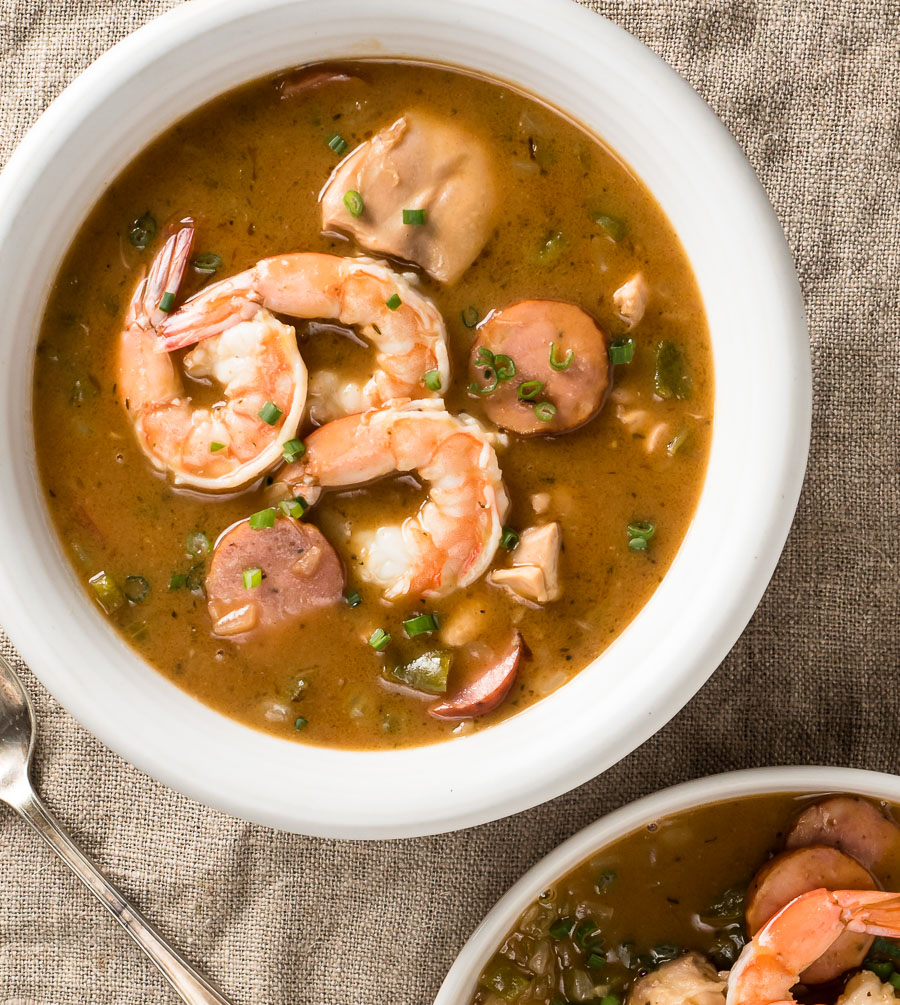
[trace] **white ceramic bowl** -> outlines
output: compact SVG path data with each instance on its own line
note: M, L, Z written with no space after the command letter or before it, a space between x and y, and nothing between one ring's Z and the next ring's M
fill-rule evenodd
M141 769L203 802L255 821L317 835L369 838L423 834L477 824L546 800L594 776L637 746L682 707L720 662L747 623L774 569L794 512L806 460L810 418L810 367L802 305L789 253L766 196L733 140L700 98L652 52L606 20L565 0L194 0L152 23L105 54L66 90L25 138L0 178L0 549L6 573L0 578L0 620L25 659L56 697L98 737ZM715 428L708 474L695 520L665 581L633 623L599 660L556 693L501 725L451 743L393 752L361 753L319 749L269 737L228 720L186 696L133 654L92 608L61 555L42 500L32 449L30 390L34 347L44 301L62 255L100 192L147 142L196 106L240 83L310 60L368 55L413 57L469 67L514 82L585 122L629 162L662 203L693 263L710 321L716 370Z
M469 1005L476 988L479 975L524 911L549 886L595 853L651 822L674 813L726 800L764 794L846 792L900 803L900 777L872 771L821 766L787 766L743 770L705 777L675 786L642 798L603 817L574 835L534 865L494 906L468 940L447 975L433 1005Z

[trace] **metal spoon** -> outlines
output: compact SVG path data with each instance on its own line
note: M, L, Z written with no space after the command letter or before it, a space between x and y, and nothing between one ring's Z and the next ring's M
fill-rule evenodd
M179 955L140 913L101 874L69 837L37 795L30 781L30 768L34 742L35 727L33 710L26 691L10 663L0 653L0 799L19 813L72 870L120 923L188 1005L230 1005L229 1001Z

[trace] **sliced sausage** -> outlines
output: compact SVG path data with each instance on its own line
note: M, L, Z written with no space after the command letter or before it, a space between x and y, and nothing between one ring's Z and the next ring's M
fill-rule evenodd
M507 652L498 660L491 662L452 696L429 709L430 714L438 719L451 720L470 718L485 714L497 708L507 696L514 682L519 664L525 648L521 634L517 631Z
M256 628L264 629L287 623L320 608L337 603L343 594L344 578L340 561L335 551L315 526L286 517L279 517L271 528L253 529L246 520L238 523L225 533L216 546L206 580L208 606L215 634L236 637ZM261 570L261 582L257 585L244 585L244 572L255 569Z
M872 890L878 888L875 879L859 862L835 848L822 845L814 845L786 851L776 856L759 870L748 888L745 911L748 932L752 936L778 911L798 895L820 888ZM873 941L871 936L847 931L841 935L821 957L800 975L804 983L817 984L827 982L860 965Z
M362 247L414 263L441 282L454 283L479 255L491 232L496 201L496 184L491 153L485 139L454 121L412 109L350 153L333 172L321 194L322 228L348 232ZM348 192L357 192L361 200L347 205L344 200ZM403 211L412 211L415 216L405 220Z
M339 71L331 70L306 68L283 76L277 81L276 88L282 100L286 100L295 97L300 94L315 90L327 84L358 81L358 78Z
M809 806L800 814L787 835L786 846L792 848L815 844L829 845L842 850L870 869L876 869L887 857L900 855L900 828L894 820L887 817L868 800L855 796L834 796Z
M576 305L554 300L527 300L491 313L480 326L470 358L470 379L480 396L488 417L499 426L523 435L563 433L581 426L597 413L605 400L610 384L608 353L605 336L592 317ZM508 356L516 371L509 379L502 379L511 369L505 360L497 361L496 370L490 366L491 357Z

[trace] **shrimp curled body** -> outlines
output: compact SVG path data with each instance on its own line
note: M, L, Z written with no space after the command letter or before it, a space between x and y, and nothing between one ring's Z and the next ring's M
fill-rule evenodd
M292 489L314 497L317 487L346 487L364 484L393 473L416 471L428 485L428 495L415 516L408 517L398 526L381 526L358 537L362 577L383 587L389 601L409 594L436 597L468 585L484 573L496 553L509 503L491 438L472 417L450 415L438 400L398 401L355 415L346 416L317 429L306 440L307 452L303 461L285 470L283 477Z
M438 395L449 386L449 365L445 328L441 315L431 302L411 287L405 278L382 263L366 258L348 258L322 253L292 253L264 259L246 271L205 288L162 323L162 350L177 349L215 335L266 310L303 319L332 319L348 326L356 326L376 350L376 367L364 386L350 383L338 388L336 374L314 375L311 388L317 420L322 421L381 405L394 398L420 398Z
M791 988L798 982L799 974L816 960L846 931L893 938L900 937L900 894L895 892L817 889L796 897L770 919L744 948L729 976L726 1005L792 1005Z
M178 231L169 237L133 296L118 344L118 394L132 421L139 444L156 468L170 474L175 484L210 491L223 491L241 488L273 466L281 457L283 442L294 437L303 414L307 387L306 371L292 330L265 310L196 347L181 360L185 374L199 382L220 384L225 398L207 407L194 406L171 355L159 352L161 327L167 315L159 304L177 293L192 245L193 225L184 220Z

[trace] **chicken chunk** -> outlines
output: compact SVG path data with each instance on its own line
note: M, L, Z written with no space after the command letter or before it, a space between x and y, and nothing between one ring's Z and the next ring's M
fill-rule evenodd
M556 522L528 528L522 533L519 544L513 554L512 568L494 570L489 578L493 584L505 587L521 598L537 603L545 603L558 599L560 594L558 570L561 545L561 528Z
M491 229L496 199L496 186L491 159L483 139L457 123L418 111L408 111L393 123L356 148L333 172L321 194L322 227L349 233L362 247L419 265L435 279L449 284L459 278L477 257L486 242ZM361 195L361 211L354 216L343 199L351 191ZM424 223L404 223L404 210L424 211Z
M875 974L867 970L863 970L850 978L841 994L837 1000L836 1005L895 1005L896 999L893 987L890 983L880 981Z
M644 316L649 295L649 289L642 273L638 272L629 279L613 293L613 303L621 319L628 324L629 328L633 328L641 321Z
M698 953L689 953L674 960L664 963L656 970L639 979L632 987L628 997L627 1005L725 1005L725 982L706 959Z

